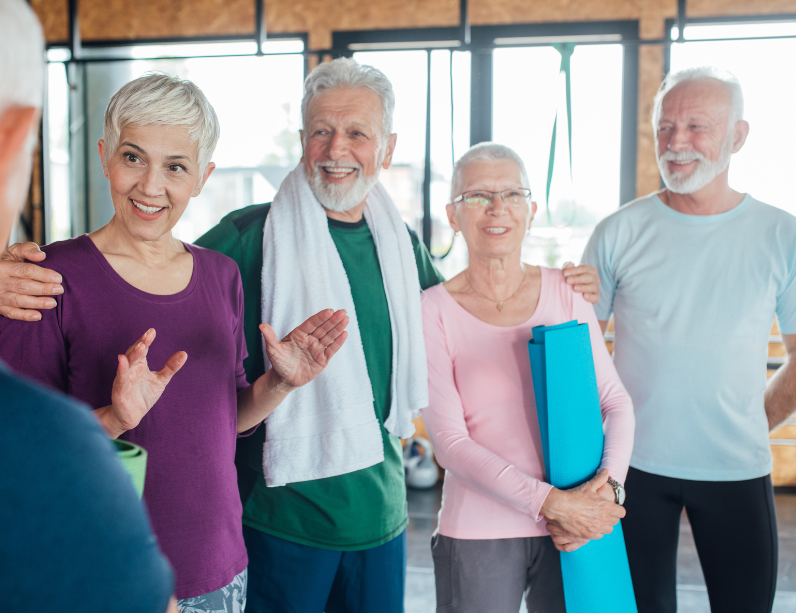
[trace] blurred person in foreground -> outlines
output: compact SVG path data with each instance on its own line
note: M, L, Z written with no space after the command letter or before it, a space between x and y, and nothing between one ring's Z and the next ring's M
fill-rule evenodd
M777 577L778 537L771 477L772 463L768 432L783 422L796 408L796 217L730 188L728 178L731 156L742 149L750 129L744 118L741 86L733 75L707 66L667 75L655 99L653 114L658 166L666 188L627 204L598 225L584 252L584 261L597 267L602 281L601 299L595 309L603 327L615 315L615 365L634 402L636 414L635 444L627 480L629 515L623 524L639 613L675 613L677 550L683 508L688 515L713 612L763 612L772 610ZM789 358L767 386L766 375L769 335L775 314Z
M565 605L558 549L569 552L612 531L614 525L624 516L622 488L632 448L634 419L631 401L614 368L592 306L567 284L561 271L522 263L521 250L536 211L523 162L513 150L497 143L482 143L471 148L454 166L450 204L446 205L451 227L463 236L470 256L467 269L449 281L424 291L423 316L429 371L429 407L421 411L441 466L446 469L438 529L432 539L438 611L516 613L524 594L529 612L564 613ZM564 492L545 482L546 478L527 345L534 326L560 324L574 319L588 323L605 434L605 447L599 472L590 482Z
M88 403L108 435L140 445L149 453L143 498L160 546L176 571L175 592L180 609L187 612L229 613L245 608L248 559L241 531L241 511L234 460L237 436L253 429L295 389L314 379L345 341L346 312L324 309L279 339L267 323L253 329L262 335L272 368L248 384L242 363L247 356L243 318L243 294L237 265L219 252L184 244L171 231L214 170L211 159L220 131L214 109L194 83L164 74L148 74L126 84L112 98L106 110L103 137L98 144L100 161L110 188L115 216L96 232L45 246L49 265L62 275L65 290L56 308L46 311L39 323L0 319L0 356L15 370Z
M174 584L172 571L161 553L127 471L122 467L109 440L87 407L11 374L0 360L0 526L0 585L4 610L36 612L53 611L160 613L176 610L176 602L170 600ZM13 224L21 210L29 184L44 86L44 48L41 28L28 4L22 0L0 0L0 245L6 245Z

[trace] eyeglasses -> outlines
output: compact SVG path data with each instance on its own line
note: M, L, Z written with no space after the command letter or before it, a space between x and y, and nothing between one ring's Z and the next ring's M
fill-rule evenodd
M526 188L511 188L499 192L495 192L486 190L477 190L465 192L451 201L455 203L462 201L467 208L473 209L484 208L490 204L496 194L500 194L504 203L510 206L518 207L530 203L531 197L531 190Z

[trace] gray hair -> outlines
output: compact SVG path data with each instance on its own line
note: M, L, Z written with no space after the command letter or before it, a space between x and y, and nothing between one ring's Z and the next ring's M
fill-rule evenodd
M668 74L662 83L654 99L652 119L653 128L657 134L658 124L662 110L663 99L674 87L682 83L712 79L719 81L725 87L730 99L730 110L729 125L731 129L736 123L743 119L744 107L743 92L739 81L734 75L727 71L711 66L700 66L702 67L691 68Z
M383 108L383 134L385 138L392 133L393 119L395 104L395 97L391 82L381 71L371 66L359 64L351 58L339 58L328 62L319 64L307 77L304 83L304 93L301 107L303 124L306 130L307 116L307 109L312 98L327 91L341 87L350 88L367 88L379 95Z
M502 160L512 160L520 169L522 185L530 190L530 185L527 172L524 163L518 154L512 149L507 146L493 142L482 142L471 147L456 163L454 167L451 183L451 201L460 195L460 191L462 188L464 170L472 163L479 160L495 161Z
M44 48L44 40L42 30L37 18L28 3L23 0L0 0L0 113L13 106L42 108L45 75Z
M215 111L199 87L192 82L162 73L155 72L145 75L127 83L112 97L105 114L103 133L105 144L105 163L117 149L123 128L132 124L142 126L160 125L165 126L187 126L190 140L198 144L198 164L202 173L210 161L220 136L220 126Z

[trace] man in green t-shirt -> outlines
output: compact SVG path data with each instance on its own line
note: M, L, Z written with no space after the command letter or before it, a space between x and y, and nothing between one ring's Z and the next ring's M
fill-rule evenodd
M349 283L385 460L352 472L268 488L263 473L263 446L266 427L239 441L237 460L243 506L244 533L250 558L247 612L403 611L407 513L401 442L384 427L392 404L393 341L390 307L374 234L363 216L365 203L381 168L389 168L397 136L391 133L394 97L390 83L381 72L344 58L320 66L307 78L303 103L302 160L312 192L325 209L330 234ZM262 312L263 232L270 205L257 205L234 212L198 240L197 244L223 252L239 263L244 287L246 333L249 356L244 365L250 380L258 377L266 369L257 332ZM407 228L417 269L420 290L444 280L432 264L428 251Z

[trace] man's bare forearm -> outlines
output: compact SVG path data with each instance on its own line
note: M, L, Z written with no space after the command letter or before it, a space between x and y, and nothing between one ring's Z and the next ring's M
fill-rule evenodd
M789 359L787 363L780 367L769 383L764 395L766 412L770 431L775 429L796 411L796 360Z
M293 388L281 384L271 368L252 385L238 392L237 429L238 433L245 432L263 421L287 396Z

